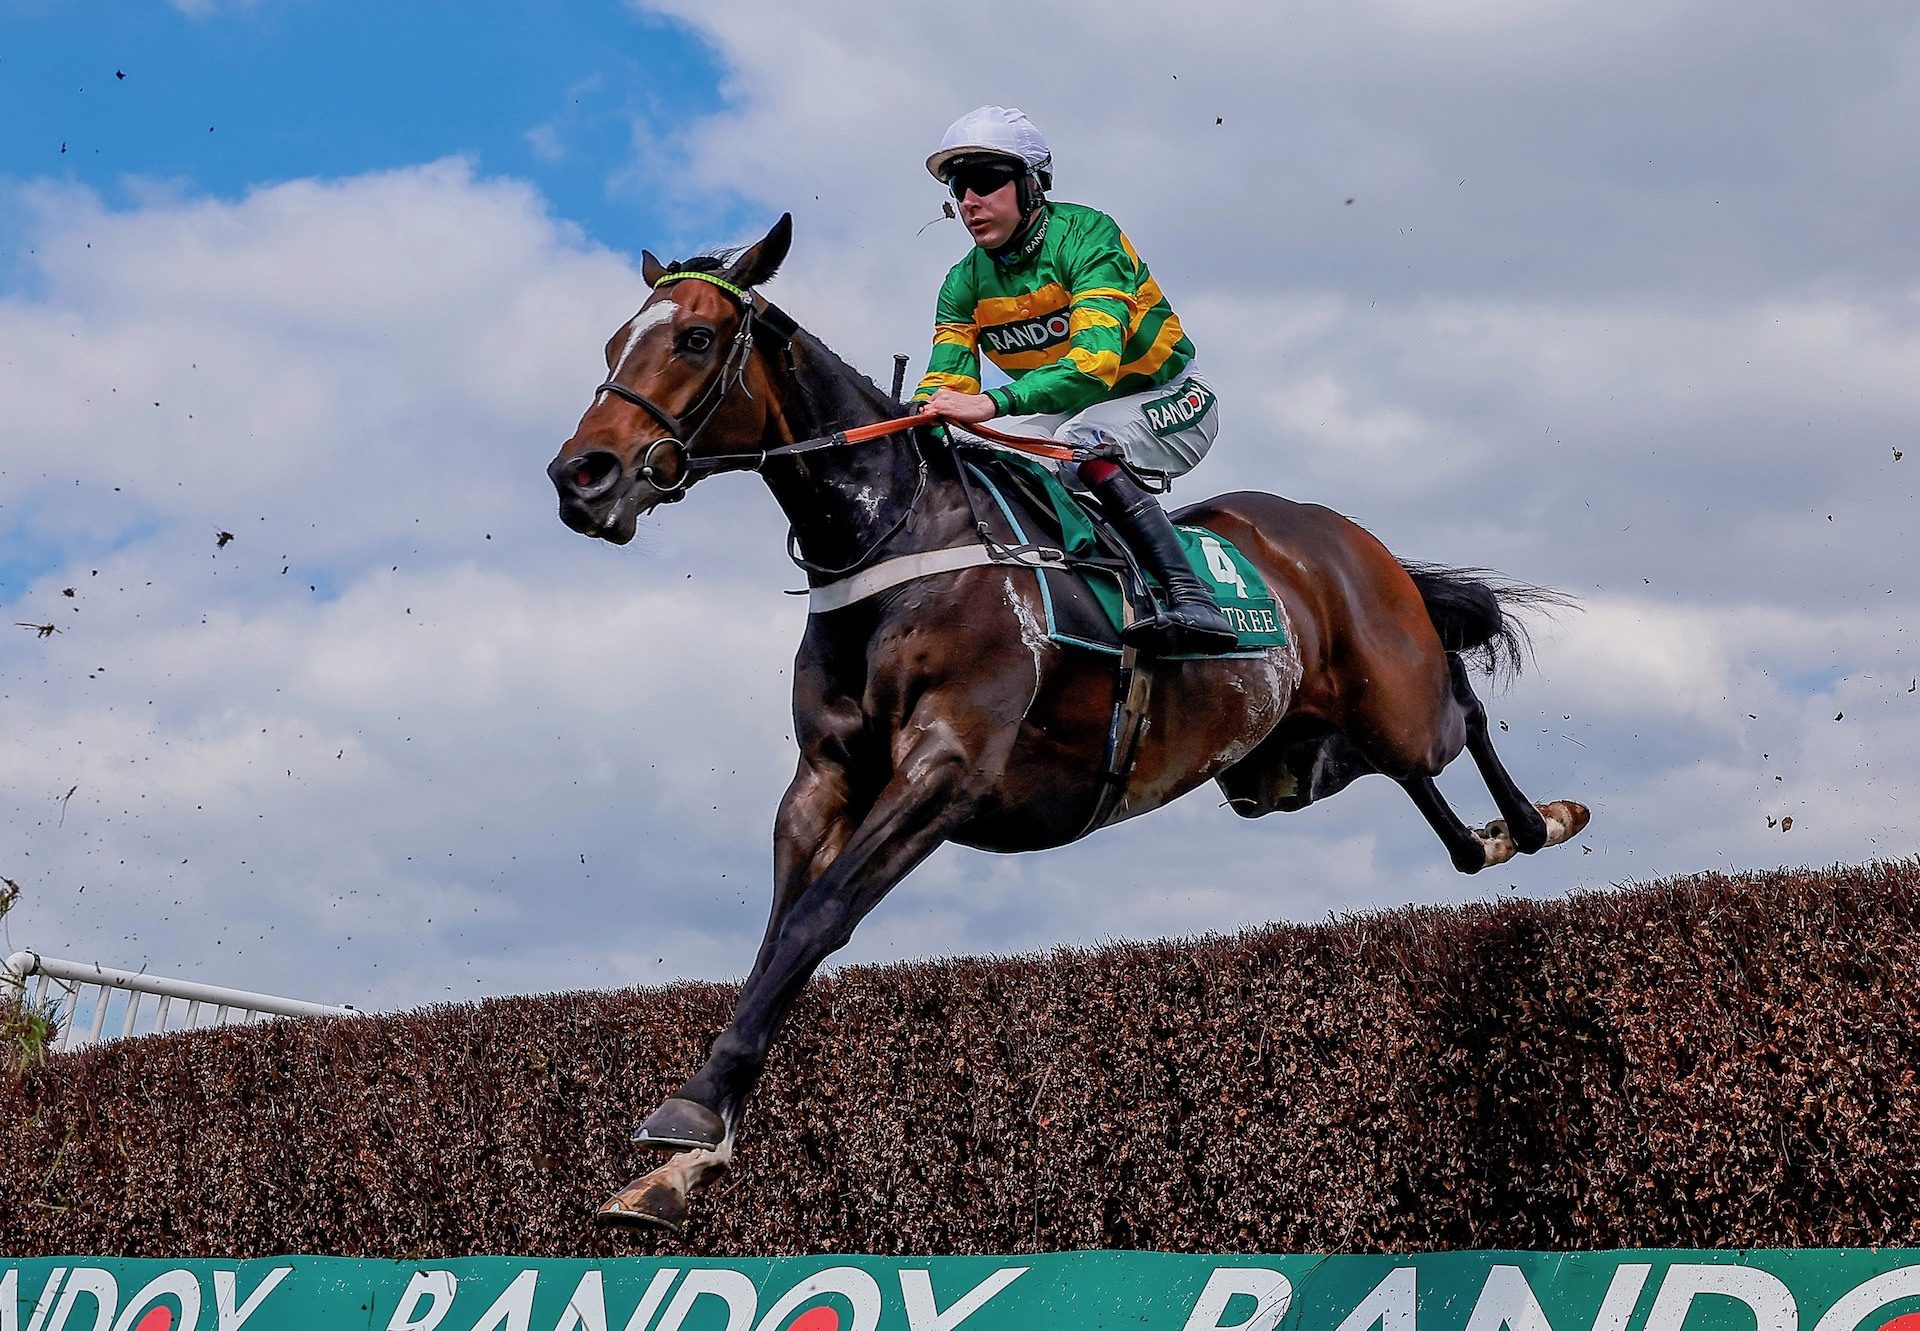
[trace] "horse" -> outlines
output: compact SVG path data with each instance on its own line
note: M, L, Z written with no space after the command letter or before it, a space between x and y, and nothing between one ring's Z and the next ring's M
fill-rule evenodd
M1509 610L1555 596L1471 570L1402 563L1360 525L1324 507L1241 491L1183 508L1175 520L1225 536L1266 576L1290 630L1289 643L1248 656L1159 660L1125 773L1104 781L1123 684L1112 657L1056 644L1041 631L1037 576L1019 563L984 562L920 575L824 610L816 600L794 662L796 769L775 815L772 909L732 1015L699 1070L642 1122L633 1140L670 1156L600 1208L602 1226L681 1230L694 1192L730 1166L745 1104L804 985L896 884L943 842L1004 853L1050 848L1158 807L1212 779L1242 817L1301 809L1374 772L1404 787L1463 873L1566 841L1587 824L1589 811L1573 801L1531 804L1497 758L1468 667L1519 669L1525 638ZM652 294L606 344L607 377L548 469L566 527L618 545L632 540L639 519L721 471L757 470L790 523L789 550L817 593L914 555L1014 542L1002 516L978 511L959 449L829 350L756 291L777 272L791 245L791 215L745 249L666 266L643 250L642 274ZM1464 750L1471 755L1502 817L1471 829L1450 808L1433 779ZM852 443L863 425L880 436Z

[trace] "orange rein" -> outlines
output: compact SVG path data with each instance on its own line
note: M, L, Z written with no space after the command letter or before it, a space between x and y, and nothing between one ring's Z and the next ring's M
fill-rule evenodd
M996 430L983 424L958 422L932 411L864 426L852 427L841 433L849 444L858 443L895 434L937 421L943 421L962 430L1019 451L1063 462L1075 460L1078 455L1075 450L1043 437L1020 435Z

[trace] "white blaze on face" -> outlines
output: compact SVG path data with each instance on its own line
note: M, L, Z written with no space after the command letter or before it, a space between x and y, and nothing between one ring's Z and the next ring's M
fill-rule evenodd
M618 379L628 359L644 336L654 328L671 320L678 308L672 300L664 300L642 310L629 322L627 339L609 375L609 382Z

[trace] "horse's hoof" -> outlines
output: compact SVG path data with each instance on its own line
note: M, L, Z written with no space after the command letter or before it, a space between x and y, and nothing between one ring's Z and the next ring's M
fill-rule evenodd
M664 1150L718 1150L726 1136L726 1125L720 1115L698 1103L680 1098L669 1098L646 1119L635 1132L633 1141L637 1144Z
M1548 845L1557 845L1569 840L1586 827L1591 819L1590 809L1574 801L1560 800L1536 806L1548 824Z
M1517 849L1504 820L1495 820L1482 828L1473 830L1472 834L1479 843L1484 859L1482 864L1469 868L1463 867L1466 872L1475 872L1482 868L1493 867L1507 862L1515 856Z
M1474 874L1487 867L1486 853L1481 845L1477 843L1451 855L1451 861L1456 871L1469 875Z
M686 1192L649 1176L633 1182L606 1202L595 1215L594 1222L600 1228L634 1231L659 1230L678 1236L683 1232L689 1208Z

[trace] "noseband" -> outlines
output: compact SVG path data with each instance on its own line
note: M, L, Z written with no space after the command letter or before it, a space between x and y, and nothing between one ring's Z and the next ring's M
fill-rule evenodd
M690 448L716 417L735 386L752 396L743 383L756 332L763 333L789 351L797 324L771 305L759 310L751 292L712 274L697 270L666 273L653 284L654 289L683 280L700 280L725 291L741 308L741 321L721 368L686 414L693 427L650 398L609 378L594 391L609 393L645 410L666 433L664 437L650 442L640 460L639 475L669 502L681 500L694 479L714 472L757 469L765 460L765 453L707 457L693 457ZM663 450L675 460L676 477L665 483L655 457Z

